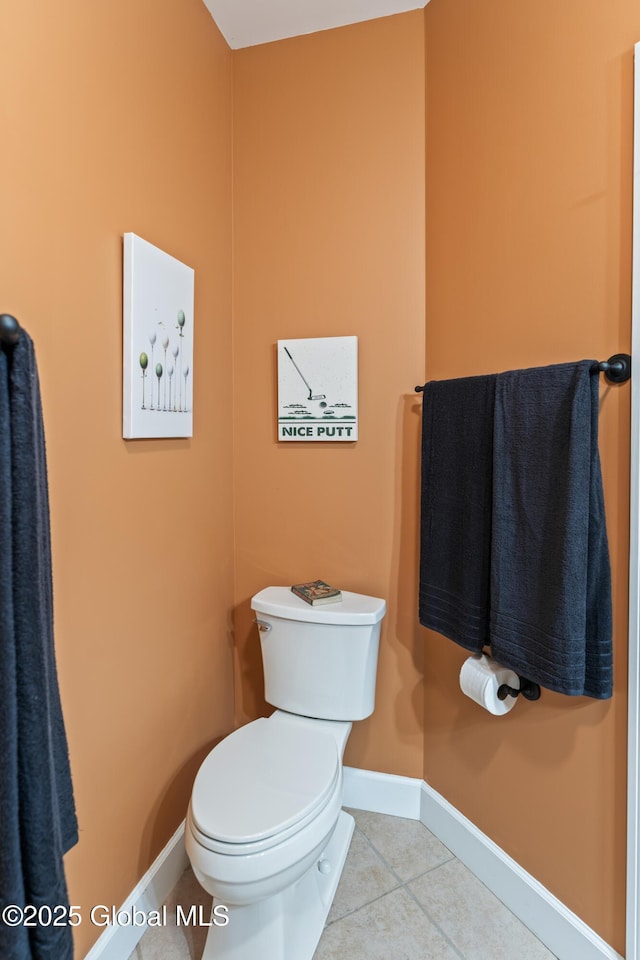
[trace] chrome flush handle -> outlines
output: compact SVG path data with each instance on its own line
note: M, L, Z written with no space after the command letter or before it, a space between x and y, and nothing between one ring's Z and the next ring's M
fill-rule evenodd
M267 632L271 630L273 626L269 622L256 618L255 617L254 621L257 625L260 632Z

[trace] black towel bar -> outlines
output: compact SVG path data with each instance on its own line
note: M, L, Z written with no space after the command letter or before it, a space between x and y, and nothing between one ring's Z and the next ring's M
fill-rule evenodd
M8 314L0 314L0 345L8 345L12 346L16 344L19 338L20 326L16 318Z
M617 384L627 382L631 377L631 355L620 353L612 356L606 361L595 363L591 369L591 373L598 373L603 372L606 378L609 382ZM419 385L415 387L415 393L420 393L424 391L424 386Z
M607 380L612 383L622 383L628 381L631 376L631 355L621 353L612 356L606 361L602 361L594 365L591 370L592 373L604 372Z

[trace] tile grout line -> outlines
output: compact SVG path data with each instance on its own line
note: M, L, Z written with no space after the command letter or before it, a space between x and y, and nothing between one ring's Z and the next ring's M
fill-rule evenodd
M325 926L324 931L346 919L353 916L365 908L370 906L403 889L407 894L415 903L431 924L438 932L446 943L460 960L466 960L465 957L435 919L429 913L420 902L409 888L408 884L413 881L408 881L405 883L401 883L357 907L333 921Z
M372 898L372 899L349 911L330 923L326 924L324 929L326 930L330 927L337 925L343 920L353 916L361 910L372 905L388 896L389 895L403 888L401 883L380 894Z
M446 848L450 855L448 858L407 880L403 880L390 864L387 861L381 852L377 848L373 842L364 832L360 827L356 826L356 829L366 841L367 843L384 865L393 875L397 880L400 885L410 882L429 873L450 862L456 860L456 857Z
M403 886L407 893L414 901L430 922L434 926L456 955L462 960L466 960L464 955L436 920L431 915L421 902L417 898L413 892L409 887L409 883L414 881L409 881ZM426 871L426 873L433 871Z
M325 925L325 929L358 912L358 910L375 902L393 891L398 889L402 886L403 882L385 860L363 831L356 825L354 833L357 832L371 849L376 856L389 871L396 880L396 884L388 890L363 903L344 914L336 920L331 921Z
M365 906L372 904L398 889L404 889L406 892L436 929L458 957L462 960L467 960L435 919L430 914L426 908L422 905L408 885L421 877L434 872L442 866L457 859L453 854L447 859L411 878L405 881L401 879L397 873L360 827L356 826L356 829L366 841L368 845L398 882L397 886L384 893L340 918L343 919L356 913Z

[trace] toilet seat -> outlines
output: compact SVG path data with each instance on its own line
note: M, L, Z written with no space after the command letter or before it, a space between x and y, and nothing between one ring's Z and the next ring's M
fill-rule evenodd
M341 786L341 765L336 740L327 730L291 721L277 722L261 717L235 731L212 750L201 766L193 787L190 810L191 828L197 841L210 850L231 855L243 855L262 852L296 833L317 816Z

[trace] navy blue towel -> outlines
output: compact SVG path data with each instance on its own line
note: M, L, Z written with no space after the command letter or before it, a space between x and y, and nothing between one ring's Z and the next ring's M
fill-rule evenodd
M16 346L0 353L0 751L2 766L0 781L0 909L8 904L42 906L46 920L48 907L68 904L62 855L77 841L77 827L66 739L59 694L54 649L50 534L45 443L34 345L23 329ZM33 927L0 925L0 957L4 960L73 960L72 928L44 923Z
M612 626L610 573L598 439L599 377L590 373L595 361L587 360L499 374L496 386L494 429L490 639L492 654L497 661L545 687L568 695L585 695L604 700L612 695Z
M475 653L488 642L493 448L493 417L496 375L426 383L423 396L420 580L419 587L419 619L421 624L442 634Z

